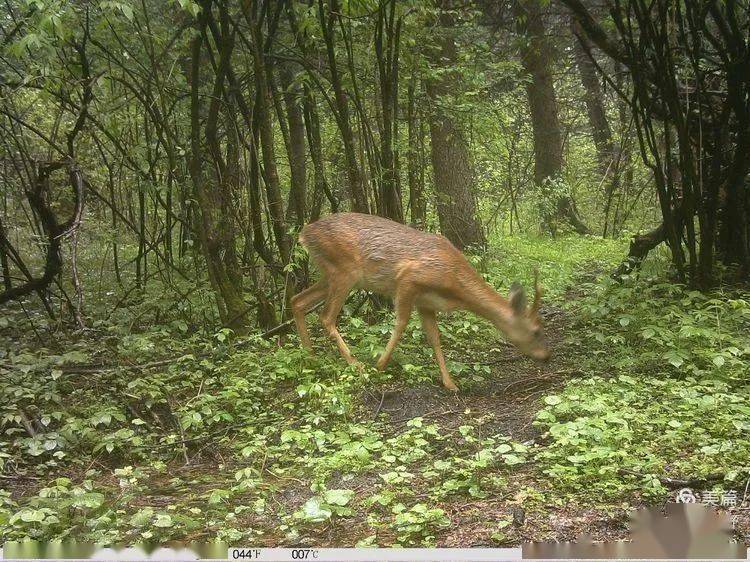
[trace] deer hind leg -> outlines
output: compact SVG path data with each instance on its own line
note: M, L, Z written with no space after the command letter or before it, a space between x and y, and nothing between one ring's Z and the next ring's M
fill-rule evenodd
M315 284L294 296L291 300L292 312L302 346L308 349L313 349L305 320L305 315L319 302L325 299L327 292L327 282L323 279Z
M436 360L438 364L444 386L450 390L457 391L458 388L452 379L447 369L441 347L439 330L434 310L420 308L419 310L422 326L428 340L433 348Z
M394 304L395 308L396 320L394 329L383 353L377 363L377 368L381 371L385 369L397 344L401 337L408 323L411 313L414 300L414 294L409 290L405 289L397 292Z
M350 291L354 285L354 280L339 273L335 275L329 276L328 293L325 306L320 318L323 326L335 343L342 357L350 364L356 364L357 360L352 355L348 347L341 336L337 328L337 318ZM337 279L336 283L332 279Z

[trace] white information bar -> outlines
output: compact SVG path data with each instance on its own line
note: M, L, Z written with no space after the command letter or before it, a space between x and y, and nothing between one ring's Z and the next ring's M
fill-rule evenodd
M228 553L228 560L280 562L305 561L314 562L439 562L445 561L466 562L499 562L507 560L522 560L522 548L288 548L250 548L229 548Z

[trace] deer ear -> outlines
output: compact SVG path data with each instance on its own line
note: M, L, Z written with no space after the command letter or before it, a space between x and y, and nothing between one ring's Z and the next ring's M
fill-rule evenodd
M512 308L517 314L521 314L525 312L527 305L527 298L524 290L518 282L514 282L511 286L509 296L509 301Z

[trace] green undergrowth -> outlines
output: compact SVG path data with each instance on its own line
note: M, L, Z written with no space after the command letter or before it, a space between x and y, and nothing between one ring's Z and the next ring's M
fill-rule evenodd
M579 359L581 377L571 381L560 394L547 396L535 423L545 431L545 442L537 457L544 473L557 479L561 486L594 498L608 498L636 491L653 500L667 493L659 477L693 480L707 477L721 489L744 487L750 473L750 359L750 292L735 290L702 293L644 276L617 283L601 280L578 287L585 296L576 304L577 324L571 332L570 343Z
M392 314L368 310L353 296L342 314L341 332L365 368L345 366L310 316L317 353L302 351L293 333L282 342L255 337L239 340L226 330L198 329L152 298L144 306L163 321L133 323L145 313L141 308L120 312L88 334L57 332L51 337L24 329L17 310L2 317L0 368L0 422L0 540L69 539L120 542L207 539L268 544L435 545L454 528L458 507L494 500L522 504L527 511L541 513L567 498L607 504L664 498L658 476L697 477L721 472L726 487L746 479L748 451L747 355L750 306L741 292L701 294L645 276L616 285L606 276L624 252L626 242L572 236L553 240L515 237L497 241L491 253L470 258L492 284L504 293L515 279L530 288L534 267L539 267L547 311L563 309L566 316L554 366L567 383L539 396L536 440L520 442L484 425L488 415L467 405L455 422L419 416L397 420L376 408L387 389L434 388L435 402L455 409L452 396L442 389L432 355L415 320L408 328L391 365L383 374L370 367L385 345L392 326ZM488 324L465 313L440 320L449 365L464 393L480 395L502 372L485 360L488 353L509 353ZM485 539L501 546L520 541L503 511L486 516Z

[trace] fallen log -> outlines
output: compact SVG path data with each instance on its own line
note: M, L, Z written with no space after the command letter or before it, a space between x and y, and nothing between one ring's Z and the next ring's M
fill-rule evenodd
M612 277L617 279L624 275L628 275L638 268L651 250L666 240L666 230L664 222L654 229L644 234L635 235L631 240L628 256L613 273Z
M699 477L684 479L675 478L663 476L656 476L661 484L668 488L694 488L723 480L726 475L715 473L703 477ZM621 467L618 471L619 474L639 477L643 478L649 475Z

